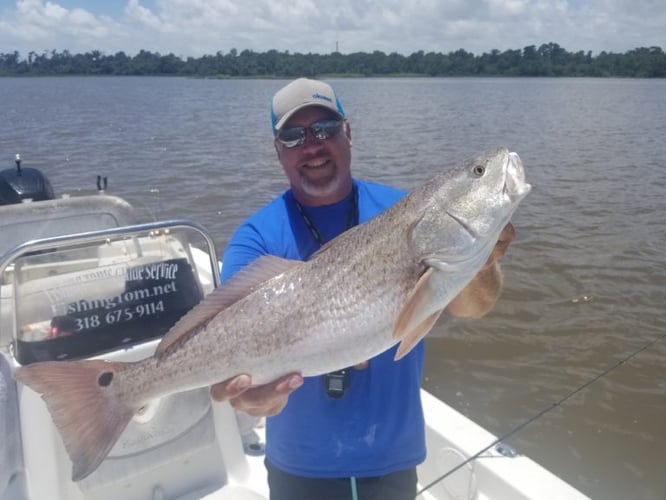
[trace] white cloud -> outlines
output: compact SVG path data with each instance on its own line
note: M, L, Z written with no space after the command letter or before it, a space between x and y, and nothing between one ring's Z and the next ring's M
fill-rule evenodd
M67 9L56 3L48 1L44 2L37 0L19 0L14 11L3 13L0 19L0 46L26 52L33 51L76 49L85 51L94 49L102 45L106 45L115 36L123 31L123 27L115 21L105 16L97 16L90 12L81 8Z
M141 24L144 28L160 30L163 23L161 19L148 9L140 5L138 0L129 0L125 10L126 15L131 19Z
M10 7L0 11L0 46L5 51L21 51L55 49L83 52L95 49L110 53L120 50L133 54L141 50L197 56L235 49L269 50L328 53L334 50L337 42L342 53L378 50L408 54L417 50L447 52L461 48L479 54L495 48L502 50L554 42L569 50L624 51L640 46L659 45L666 49L666 11L657 0L337 0L154 0L128 0L124 10L112 17L100 14L92 0L78 2L78 8L69 8L75 1L18 0Z
M515 16L524 12L529 6L529 0L485 0L491 13L502 16Z

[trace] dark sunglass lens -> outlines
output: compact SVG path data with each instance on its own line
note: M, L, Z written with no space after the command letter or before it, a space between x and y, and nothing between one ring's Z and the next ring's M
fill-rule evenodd
M313 124L310 128L313 134L320 140L324 140L334 136L341 131L342 125L339 120L323 120Z
M302 127L294 127L292 128L283 129L278 132L278 138L281 143L286 147L294 147L302 144L305 137L305 129Z

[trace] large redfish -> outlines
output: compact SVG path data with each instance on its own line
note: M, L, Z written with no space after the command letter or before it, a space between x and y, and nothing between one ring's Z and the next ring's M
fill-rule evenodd
M438 175L375 218L349 230L325 246L306 263L263 256L206 297L174 325L161 342L153 356L142 361L126 363L97 360L34 363L17 369L16 378L43 396L73 463L73 480L83 479L98 467L136 412L154 398L215 383L242 373L251 374L254 384L262 384L294 371L310 377L364 362L400 342L396 360L407 354L432 327L442 311L488 260L500 233L529 189L518 154L501 149L462 163Z

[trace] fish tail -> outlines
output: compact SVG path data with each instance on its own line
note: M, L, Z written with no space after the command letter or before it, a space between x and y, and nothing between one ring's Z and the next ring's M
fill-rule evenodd
M18 368L15 374L16 379L42 395L73 464L72 481L79 481L94 471L104 459L131 419L137 409L124 402L115 384L116 374L126 369L130 363L119 363L96 360L79 361L40 362Z

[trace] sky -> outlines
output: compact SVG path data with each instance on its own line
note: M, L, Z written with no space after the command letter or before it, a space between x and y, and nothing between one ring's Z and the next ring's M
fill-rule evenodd
M380 51L408 55L419 50L446 53L462 49L478 55L496 49L501 51L552 42L571 52L624 52L639 47L659 46L666 51L666 8L661 0L54 0L0 0L0 53L19 52L23 58L31 51L41 54L46 51L82 53L94 50L110 55L120 51L132 56L142 50L186 57L246 50L328 54L337 50L343 53Z

